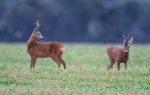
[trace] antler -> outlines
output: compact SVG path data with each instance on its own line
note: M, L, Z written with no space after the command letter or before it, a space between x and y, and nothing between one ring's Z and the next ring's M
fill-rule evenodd
M36 29L35 27L34 31L38 31L39 30L39 26L40 26L38 19L36 23L35 22L36 26Z
M123 36L124 40L126 40L125 35L124 37L124 33Z
M36 23L35 23L37 26L38 28L40 25L38 19Z
M128 41L129 35L128 33L127 39Z

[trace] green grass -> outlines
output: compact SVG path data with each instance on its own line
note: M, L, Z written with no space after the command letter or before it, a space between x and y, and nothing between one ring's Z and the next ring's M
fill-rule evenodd
M129 95L150 95L150 52L149 45L132 45L130 51L130 59L128 62L128 71L123 70L125 65L121 64L121 70L117 72L117 67L115 63L114 70L107 71L107 67L109 60L107 55L106 50L110 45L79 44L65 44L65 52L63 58L67 66L67 70L63 70L63 66L58 70L57 65L51 58L42 58L37 59L36 65L34 69L29 69L30 61L30 56L26 53L26 44L7 44L1 43L0 46L0 94L9 95L15 95L19 94L23 95L32 94L30 95L40 94L61 95L65 94L66 95L92 95L90 94L97 95L101 94L114 95L118 95L122 94Z

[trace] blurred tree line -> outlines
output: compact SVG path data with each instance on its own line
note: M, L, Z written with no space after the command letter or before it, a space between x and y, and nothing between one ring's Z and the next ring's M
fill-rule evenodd
M72 42L91 42L112 43L122 43L122 34L129 35L134 37L134 43L149 43L150 41L149 37L150 37L150 0L0 0L0 42L26 42L30 36L32 32L35 27L35 23L38 19L41 24L40 30L42 34L46 41Z

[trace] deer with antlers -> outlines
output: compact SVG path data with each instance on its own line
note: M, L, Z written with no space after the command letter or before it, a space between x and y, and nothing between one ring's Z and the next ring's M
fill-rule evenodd
M124 67L126 71L127 69L127 62L129 58L129 52L130 46L133 41L133 37L129 40L128 41L129 34L127 38L127 40L123 34L123 36L124 40L123 38L124 46L112 46L107 49L107 53L109 57L110 61L110 65L109 63L107 70L111 69L109 68L113 69L113 66L116 61L117 63L118 70L120 70L120 63L123 62L124 63Z
M62 57L65 49L63 45L57 42L38 42L35 40L43 40L43 37L40 32L39 29L40 25L38 20L35 24L36 24L36 28L33 31L33 32L30 37L27 43L27 50L28 54L32 57L31 58L30 68L34 68L35 67L36 59L39 58L45 58L50 57L58 64L58 68L60 68L60 65L63 64L65 70L66 68L66 64L63 60Z

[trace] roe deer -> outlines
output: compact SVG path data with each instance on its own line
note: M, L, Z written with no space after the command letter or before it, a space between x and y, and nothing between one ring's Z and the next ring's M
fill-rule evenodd
M34 68L35 66L36 60L38 57L41 58L51 57L58 65L58 68L60 68L60 65L63 64L65 70L66 68L66 63L63 61L62 56L65 49L63 45L57 42L36 42L36 40L43 40L43 37L40 32L39 29L40 25L38 20L36 24L35 22L36 26L36 28L34 29L32 34L27 43L27 50L28 54L32 57L31 58L30 68Z
M129 52L130 46L133 40L133 36L129 41L127 36L127 40L124 36L123 34L124 41L123 39L124 45L125 46L112 46L107 49L107 53L109 57L110 61L110 65L109 63L107 70L111 69L109 68L113 69L113 66L116 61L117 63L118 70L120 70L120 63L123 62L124 63L124 67L126 71L127 69L127 62L129 58Z

